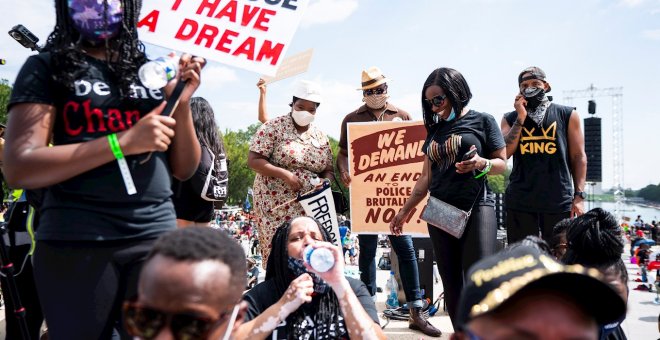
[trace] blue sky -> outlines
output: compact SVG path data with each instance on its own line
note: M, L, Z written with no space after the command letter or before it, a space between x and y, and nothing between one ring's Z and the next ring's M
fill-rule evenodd
M415 119L421 119L420 90L428 74L437 67L453 67L466 77L474 95L470 108L490 113L499 121L504 113L513 109L513 100L517 91L517 75L525 66L536 65L544 69L552 86L555 103L565 103L563 91L584 89L593 84L598 88L623 87L624 160L624 185L635 189L660 182L659 134L657 130L660 69L660 0L568 0L546 1L502 0L470 0L458 1L436 0L312 0L288 51L290 55L313 47L315 54L307 74L272 84L268 89L268 109L271 117L287 113L295 79L312 79L322 84L325 100L318 111L316 121L326 133L338 139L340 123L344 116L362 103L359 88L361 70L373 65L380 67L390 79L391 102L410 112ZM203 72L203 84L197 93L212 102L219 125L224 129L242 129L256 121L258 92L255 85L260 75L211 62ZM0 22L0 31L6 32L16 24L22 23L44 41L54 25L53 0L5 1L6 18ZM603 120L603 187L611 187L613 176L611 151L612 147L611 98L597 98L598 114ZM0 67L0 76L13 82L20 67L30 53L3 33L0 37L0 58L7 59L7 64ZM583 119L587 115L586 98L573 101ZM164 54L165 50L148 45L147 51L152 58Z

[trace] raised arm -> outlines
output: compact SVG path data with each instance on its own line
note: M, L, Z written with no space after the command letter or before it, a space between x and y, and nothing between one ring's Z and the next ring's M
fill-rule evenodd
M518 147L522 127L527 116L527 112L525 106L527 103L524 97L520 93L515 97L514 107L518 115L512 126L508 122L503 116L501 123L502 134L504 137L506 145L506 159L510 158L514 154Z
M327 242L319 242L312 245L316 248L325 248L331 251L335 260L335 264L329 271L322 273L315 273L330 285L337 297L348 332L351 339L387 339L379 325L371 318L358 298L344 275L343 253L340 247ZM309 272L314 270L307 264L305 264ZM371 303L374 308L372 299L366 303Z
M172 142L169 162L174 177L182 181L186 180L192 176L199 165L201 154L201 149L195 133L190 106L190 100L192 96L201 83L201 71L205 64L205 60L200 57L193 57L188 54L183 54L180 59L180 71L181 76L179 80L185 80L186 84L180 98L180 102L173 114L176 124L174 127L175 137ZM174 81L168 85L168 90L172 89L176 82Z
M574 186L574 191L584 191L585 189L586 174L587 168L587 159L584 147L584 138L581 127L581 123L579 115L575 110L573 110L570 117L568 127L568 150L570 159L570 163ZM578 216L584 214L584 205L582 197L574 196L571 211L571 216Z
M266 104L266 100L267 86L265 80L262 78L260 78L257 84L260 92L259 98L258 109L258 119L261 123L265 123L269 118L267 113Z
M284 295L274 304L261 313L255 318L241 325L236 334L236 339L264 339L276 329L290 314L294 312L303 304L311 301L314 291L313 280L309 274L303 274L292 281Z

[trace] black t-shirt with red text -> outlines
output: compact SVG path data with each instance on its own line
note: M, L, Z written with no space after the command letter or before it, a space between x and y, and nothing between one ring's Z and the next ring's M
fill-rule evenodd
M54 185L47 188L40 211L41 223L37 237L38 240L107 240L152 238L176 226L174 209L171 200L171 176L166 153L155 152L145 164L139 164L147 155L126 156L128 165L138 193L128 196L117 162L113 161ZM91 57L84 58L90 67L74 82L76 88L72 91L53 81L50 52L29 57L18 75L12 91L9 107L21 103L49 104L56 108L52 142L55 146L89 141L126 130L163 101L163 93L159 90L150 90L136 84L131 87L131 99L122 100L117 86L106 63ZM43 176L48 176L48 169L43 169Z

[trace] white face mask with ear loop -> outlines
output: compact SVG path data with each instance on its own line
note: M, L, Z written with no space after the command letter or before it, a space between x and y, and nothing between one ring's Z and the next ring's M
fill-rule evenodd
M313 122L315 117L315 115L307 111L298 111L294 109L293 111L292 109L292 117L296 124L300 126L307 126Z
M238 314L240 308L239 304L236 304L233 309L231 316L226 328L224 336L223 335L222 340L229 340L231 336L233 327Z

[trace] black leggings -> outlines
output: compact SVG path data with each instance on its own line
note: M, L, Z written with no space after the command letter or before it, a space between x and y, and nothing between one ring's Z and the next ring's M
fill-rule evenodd
M428 225L429 234L433 243L435 257L443 285L445 298L449 315L455 330L457 326L456 320L460 296L464 283L464 278L469 268L477 261L494 253L496 249L497 226L495 212L493 206L476 206L473 210L463 235L461 239L457 239L449 234L431 225Z
M34 271L37 288L48 327L49 339L62 340L117 339L121 333L121 338L130 339L121 326L121 308L123 301L137 295L137 283L142 264L156 239L147 240L83 242L53 241L38 241L34 257Z

